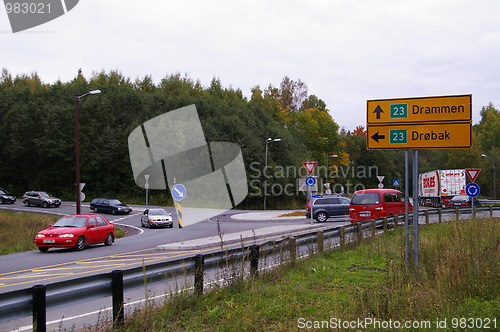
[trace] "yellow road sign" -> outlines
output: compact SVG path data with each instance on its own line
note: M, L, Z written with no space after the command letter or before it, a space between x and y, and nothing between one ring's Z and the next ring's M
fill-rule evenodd
M454 122L466 122L472 120L472 95L454 95L450 96L422 97L411 98L367 100L367 124L398 123L402 123L441 122L445 123Z
M401 150L416 149L439 148L470 148L472 140L471 137L471 122L454 122L452 123L428 124L400 124L370 125L367 128L367 149L394 149Z

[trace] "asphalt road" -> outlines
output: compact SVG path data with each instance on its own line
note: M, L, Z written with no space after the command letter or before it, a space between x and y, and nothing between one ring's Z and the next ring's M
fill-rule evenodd
M116 225L127 229L128 236L117 239L112 246L96 245L86 247L83 251L74 251L70 249L51 249L46 253L42 253L37 250L0 256L0 293L19 289L28 288L40 283L45 284L78 277L99 273L109 272L115 269L122 269L131 268L158 261L163 261L192 255L191 251L173 253L157 251L156 246L212 236L218 236L220 228L222 234L226 234L261 228L277 224L308 223L308 219L296 220L273 221L267 220L236 220L231 218L232 214L250 211L229 211L217 217L179 229L176 224L173 228L148 229L140 227L140 215L145 207L139 206L134 206L134 211L129 215L103 215ZM21 202L11 205L0 205L0 209L5 209L35 213L46 213L63 215L76 213L74 203L64 203L58 208L25 207ZM93 213L84 203L81 213ZM175 208L165 208L169 212L175 217Z

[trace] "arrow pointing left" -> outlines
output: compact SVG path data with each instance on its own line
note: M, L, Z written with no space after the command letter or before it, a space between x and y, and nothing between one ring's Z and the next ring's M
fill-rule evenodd
M385 139L385 135L380 135L379 132L376 132L375 134L370 137L378 143L380 139Z

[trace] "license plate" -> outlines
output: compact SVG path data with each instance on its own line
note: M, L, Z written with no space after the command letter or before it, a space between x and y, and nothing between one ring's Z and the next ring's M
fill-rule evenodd
M367 217L371 215L371 212L360 212L360 216Z
M44 243L50 244L55 243L55 240L53 239L44 239L43 242Z

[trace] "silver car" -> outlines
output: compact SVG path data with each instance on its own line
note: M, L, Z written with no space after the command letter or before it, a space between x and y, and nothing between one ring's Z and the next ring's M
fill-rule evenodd
M154 208L150 209L146 209L141 216L141 227L151 228L154 227L164 227L173 228L173 219L170 213L167 213L164 209L158 208Z
M61 205L61 200L58 198L53 196L46 192L40 191L30 191L25 193L23 197L23 201L24 205L28 207L32 205L42 206L42 207L46 208L51 206L58 207Z

